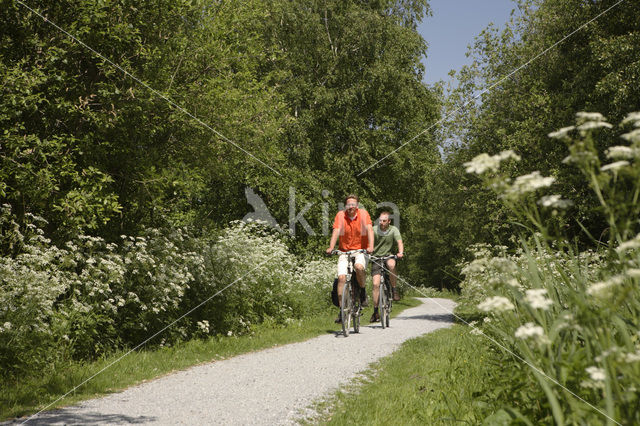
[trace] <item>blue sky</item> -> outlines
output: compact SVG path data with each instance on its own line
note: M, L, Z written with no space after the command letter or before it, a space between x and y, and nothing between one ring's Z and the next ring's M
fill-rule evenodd
M422 59L426 69L424 81L430 85L440 80L449 81L448 72L452 69L459 69L464 65L470 63L470 59L465 56L468 45L473 43L474 38L491 22L502 28L509 19L511 10L515 8L515 3L511 0L429 0L434 16L425 17L418 30L429 45L426 60Z

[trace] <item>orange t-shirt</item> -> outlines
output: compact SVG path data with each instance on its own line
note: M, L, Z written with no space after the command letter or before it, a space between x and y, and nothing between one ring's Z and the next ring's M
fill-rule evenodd
M356 216L353 220L349 218L344 210L337 213L334 220L333 229L340 229L339 246L339 250L344 251L363 249L368 248L369 241L368 240L367 225L372 225L372 221L367 211L363 209L358 209Z

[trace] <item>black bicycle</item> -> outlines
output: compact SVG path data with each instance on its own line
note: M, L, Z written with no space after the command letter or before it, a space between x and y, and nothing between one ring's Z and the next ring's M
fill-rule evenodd
M359 253L366 253L365 249L344 252L337 250L331 251L333 255L348 255L348 265L346 278L341 300L340 313L342 321L342 329L345 337L349 337L349 329L352 321L354 333L359 333L360 317L362 314L362 307L360 301L360 297L361 291L357 279L354 266L355 260L355 255Z
M381 324L383 329L390 326L390 316L392 309L393 296L391 284L389 276L389 271L386 267L386 261L389 259L397 259L397 255L388 255L386 256L376 257L372 256L371 261L376 263L381 266L382 271L379 292L379 302L378 304L380 315Z

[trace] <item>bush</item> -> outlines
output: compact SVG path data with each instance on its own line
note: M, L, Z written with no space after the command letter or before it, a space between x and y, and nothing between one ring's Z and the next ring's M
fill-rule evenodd
M281 236L258 224L232 223L218 238L193 236L185 229L160 230L147 228L141 236L122 236L119 244L109 243L98 237L80 236L59 248L43 237L42 218L30 217L26 226L20 228L12 216L10 206L5 205L0 212L1 243L16 254L0 258L0 363L4 378L36 374L48 365L67 358L90 359L118 348L134 347L154 335L160 335L148 345L163 345L186 339L214 334L234 334L250 332L252 325L268 321L279 324L327 309L329 305L327 298L334 271L334 264L325 260L302 261L289 252Z

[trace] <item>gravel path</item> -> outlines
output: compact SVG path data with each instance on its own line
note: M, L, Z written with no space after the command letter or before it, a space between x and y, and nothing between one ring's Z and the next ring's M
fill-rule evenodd
M181 371L102 398L86 401L80 405L43 413L26 424L32 425L53 424L154 424L158 425L193 424L291 424L313 401L326 396L367 368L369 364L393 352L406 340L452 324L451 313L455 305L450 299L423 299L420 306L406 310L392 320L390 329L382 330L379 323L361 327L359 334L346 338L333 332L306 341L246 354Z

